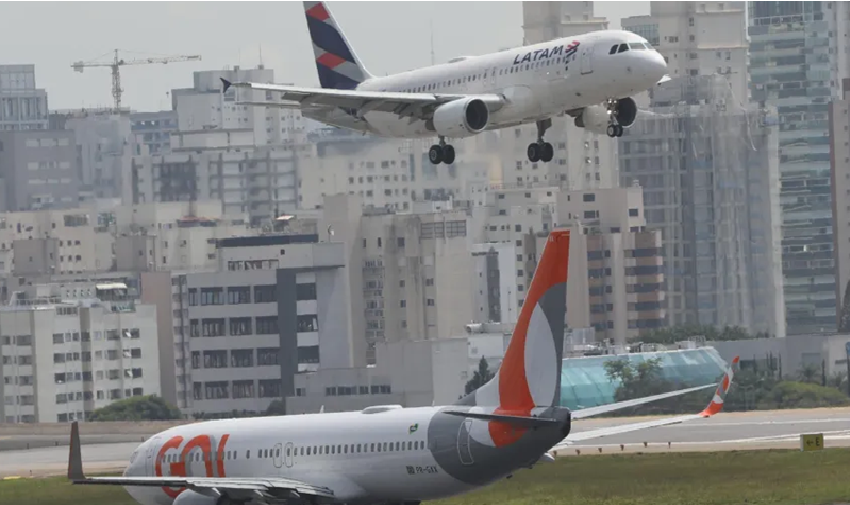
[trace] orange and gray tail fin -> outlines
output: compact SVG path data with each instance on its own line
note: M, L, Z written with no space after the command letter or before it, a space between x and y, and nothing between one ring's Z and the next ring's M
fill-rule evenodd
M724 400L730 389L734 375L734 368L739 362L739 356L735 356L732 362L718 386L710 403L700 414L704 417L709 417L719 413L722 409L724 404Z
M308 29L311 36L320 85L324 89L353 90L361 83L372 77L359 60L339 27L324 2L316 1L304 1L304 7Z
M560 389L566 309L566 299L570 241L570 232L566 230L555 230L550 233L526 296L510 342L501 365L493 379L457 403L459 405L495 407L495 414L517 416L529 416L533 408L558 406L560 402Z

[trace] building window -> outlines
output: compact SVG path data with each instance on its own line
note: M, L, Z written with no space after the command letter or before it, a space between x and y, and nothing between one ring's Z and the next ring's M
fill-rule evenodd
M256 334L260 335L279 334L278 321L277 316L267 316L263 317L256 317Z
M201 306L216 305L224 305L223 294L223 288L201 288Z
M232 305L243 304L251 304L251 292L250 287L246 286L242 287L228 287L228 304Z
M317 296L316 283L305 283L303 284L296 284L296 299L300 301L307 300L316 300Z
M280 350L277 348L257 348L257 366L272 366L279 365L279 358Z
M297 315L297 332L314 332L318 331L318 324L316 315Z
M254 287L254 303L271 303L277 301L277 285L258 285Z
M202 336L206 337L225 336L225 318L216 318L214 319L201 319L201 326Z
M231 351L231 367L236 368L249 368L253 367L253 350L249 349L237 349Z
M252 334L252 321L251 317L242 317L238 318L229 318L230 334L232 336L241 336L248 335Z

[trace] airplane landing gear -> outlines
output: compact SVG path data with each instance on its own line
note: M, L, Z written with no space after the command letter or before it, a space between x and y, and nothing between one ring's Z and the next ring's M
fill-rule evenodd
M609 99L606 103L606 107L610 115L610 123L606 130L607 135L612 138L618 138L623 136L624 128L619 124L617 116L618 116L618 101Z
M546 120L537 121L538 138L536 143L529 144L527 151L528 159L533 163L540 161L547 163L553 159L554 151L552 144L545 142L544 137L546 130L551 126L552 122L551 118Z
M439 139L439 144L432 145L429 150L429 161L433 164L438 164L443 163L450 165L454 163L455 159L455 151L453 146L445 143L445 137L440 136Z

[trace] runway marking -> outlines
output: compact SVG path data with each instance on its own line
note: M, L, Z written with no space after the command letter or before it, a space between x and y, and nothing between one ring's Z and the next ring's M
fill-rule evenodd
M708 422L700 424L694 424L686 425L682 424L676 425L672 425L669 427L682 428L692 428L696 426L712 427L717 426L746 426L769 425L782 425L805 424L811 424L830 423L841 422L845 423L850 422L850 418L830 418L826 419L805 419L799 420L777 421L742 422Z
M732 440L698 441L686 441L672 442L672 444L680 446L685 445L728 444L750 444L762 442L795 442L799 441L799 434L795 435L787 435L782 435L766 436ZM850 440L850 431L846 430L841 431L823 432L825 441ZM621 444L617 443L609 443L607 444L576 444L569 447L574 448L590 448L605 447L619 448ZM623 446L641 446L643 443L634 442L632 443L624 443ZM666 445L668 442L649 442L650 446Z

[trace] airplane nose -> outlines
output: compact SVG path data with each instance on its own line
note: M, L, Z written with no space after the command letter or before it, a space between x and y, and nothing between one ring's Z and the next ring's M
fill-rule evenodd
M666 75L668 70L667 65L662 55L654 51L653 53L648 55L649 57L644 68L647 76L657 81L661 80Z

